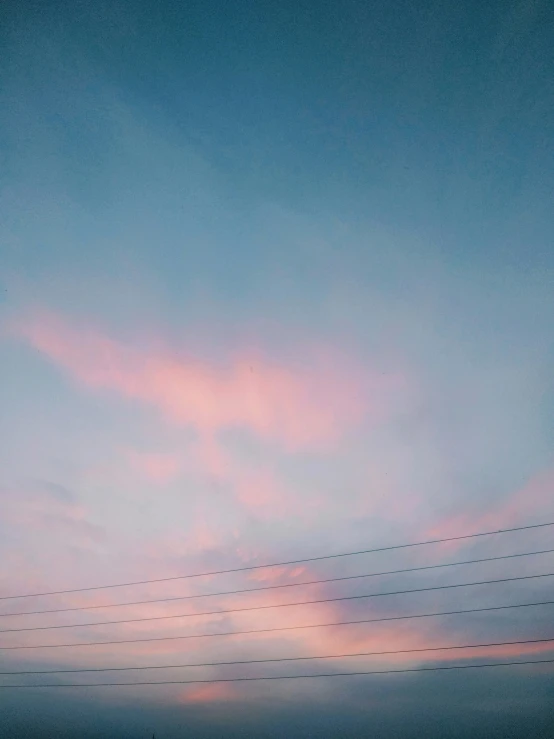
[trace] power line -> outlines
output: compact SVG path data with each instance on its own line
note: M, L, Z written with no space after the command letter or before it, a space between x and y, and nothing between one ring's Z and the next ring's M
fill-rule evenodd
M464 540L480 537L540 528L554 526L554 521L543 523L456 536L433 539L423 541L379 547L356 551L271 563L260 565L252 565L235 568L177 576L113 584L35 593L1 596L0 600L64 594L155 583L235 573L273 567L277 567L357 555L402 549L433 544Z
M554 600L538 602L476 608L451 611L395 616L317 624L274 627L250 630L196 634L190 634L179 636L139 638L135 639L59 644L27 645L13 646L0 646L0 650L17 650L40 649L98 646L108 645L181 640L195 638L211 638L219 636L234 636L317 628L392 621L441 616L456 615L470 613L485 612L546 605L554 605Z
M133 601L111 604L98 604L83 606L8 613L0 613L0 618L14 616L35 615L53 613L60 613L110 608L168 602L196 599L210 597L231 595L286 588L353 580L373 577L430 570L510 559L552 553L554 549L548 549L531 552L527 552L448 563L439 564L371 573L313 580L296 583L290 583L212 593Z
M0 685L0 689L18 689L57 688L124 687L166 685L209 684L239 682L248 682L272 680L283 680L317 678L376 675L445 671L501 667L521 665L533 665L554 663L554 659L504 662L461 665L441 666L368 671L333 673L323 673L307 675L262 676L256 677L242 677L211 679L160 681L151 681L127 683L66 683L35 685L22 684L16 685Z
M99 622L93 622L70 624L65 624L5 629L0 630L0 634L27 632L110 625L166 620L214 615L222 615L232 613L247 612L297 606L364 599L394 595L427 592L448 589L528 580L554 576L554 573L538 574L465 583L451 584L413 589L381 592L377 593L311 600L280 604L262 605L204 612L157 616Z
M408 649L336 654L331 655L301 656L297 657L226 661L172 665L134 666L103 668L92 668L68 669L12 671L0 672L0 675L30 675L105 672L136 671L167 669L175 669L220 666L275 663L298 661L349 658L367 656L380 656L466 649L546 643L554 642L554 638L487 643L458 645L450 645L435 647Z

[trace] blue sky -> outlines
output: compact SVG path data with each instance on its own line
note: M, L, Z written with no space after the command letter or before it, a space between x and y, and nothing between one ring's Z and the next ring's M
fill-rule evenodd
M341 3L59 3L3 10L2 55L0 274L0 555L0 595L167 576L235 563L259 563L550 520L554 515L552 288L553 103L550 12L546 2L380 4L345 1ZM334 646L349 652L384 644L420 645L548 636L549 611L529 611L514 616L359 632L324 630L287 639L235 640L224 648L228 659L284 653L319 655ZM141 694L153 715L164 707L170 737L172 722L209 703L230 725L256 706L259 735L273 736L263 688L250 691L141 690L117 704L115 723L122 733ZM7 664L110 665L214 658L224 647L188 645L161 650L12 652ZM411 598L414 610L546 597L553 589L546 579L463 595ZM548 547L553 537L545 530L458 548L420 552L413 558L424 563ZM313 718L330 687L303 684L292 700L289 686L273 691L292 727L298 705ZM407 607L396 600L377 605L302 608L297 617L316 622ZM384 556L371 562L268 573L278 583L390 566ZM470 568L458 581L548 571L552 554L536 562ZM32 724L45 706L34 692L30 700L9 697L13 727ZM144 587L136 598L206 592L229 584L215 581L201 586ZM516 721L542 721L548 706L539 700L505 710ZM368 684L355 683L350 716L367 726ZM48 710L53 723L82 710L61 692ZM308 597L369 592L377 583L310 589ZM489 677L490 712L498 696L517 690L517 679ZM444 707L444 716L464 715L481 700L471 692ZM65 596L63 605L116 603L118 591L96 596ZM159 605L128 610L129 618L181 611ZM347 688L337 689L329 710L340 725ZM407 577L378 583L381 591L416 584ZM238 630L246 619L221 616L221 623ZM418 702L422 683L411 682L410 701ZM486 727L460 723L460 737ZM136 630L125 624L108 632L123 636ZM387 700L402 701L399 681ZM82 628L83 638L97 639L99 630ZM271 623L290 623L283 608ZM221 609L239 604L237 597L220 602ZM92 611L103 621L114 612Z

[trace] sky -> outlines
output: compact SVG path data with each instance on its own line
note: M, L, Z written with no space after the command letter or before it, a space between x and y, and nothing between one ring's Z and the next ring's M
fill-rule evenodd
M174 639L186 635L305 626L553 600L554 553L309 585L297 583L554 549L554 529L543 527L494 536L200 578L16 599L7 596L100 586L260 565L554 521L554 395L553 288L554 82L552 6L547 0L469 2L220 2L52 2L5 3L0 12L0 599L0 671L87 669L305 657L310 661L127 672L0 676L0 726L13 737L49 737L262 737L547 737L553 724L554 665L331 678L102 688L1 689L4 684L165 681L409 669L519 660L554 659L554 642L325 660L321 656L554 638L552 606L204 638ZM540 574L540 578L363 599L331 599ZM55 644L161 638L167 640L51 648ZM61 613L7 616L25 611L87 608ZM113 607L124 602L165 598L180 600ZM81 624L142 618L155 620L91 626ZM211 593L255 588L260 592L201 597Z

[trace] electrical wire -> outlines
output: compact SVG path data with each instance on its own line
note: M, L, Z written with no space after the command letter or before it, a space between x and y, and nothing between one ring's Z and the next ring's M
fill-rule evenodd
M196 578L201 577L235 573L260 569L290 565L372 553L381 552L448 542L466 540L481 537L554 526L554 521L542 523L450 537L446 537L416 542L372 548L363 550L340 553L258 565L251 565L235 568L162 578L133 581L122 583L103 585L43 592L0 596L0 600L55 595L131 586Z
M300 625L237 631L196 634L190 634L179 636L153 637L133 639L59 644L0 646L1 651L14 650L43 649L99 646L108 645L181 640L195 638L211 638L219 636L233 636L316 628L383 622L441 616L457 615L471 613L497 611L517 608L534 607L545 605L554 605L554 600L537 602L486 607L448 611L385 617L318 624Z
M68 669L11 671L0 672L0 675L30 675L107 672L134 671L154 670L239 665L274 663L313 660L352 658L371 656L380 656L456 650L545 643L554 643L554 638L550 638L474 644L443 646L411 649L378 651L355 653L275 658L194 663L175 665L132 666L120 667Z
M215 615L223 615L231 613L248 612L280 608L326 603L357 600L386 596L426 592L465 587L469 587L527 580L554 576L554 572L539 574L464 583L451 584L404 590L390 591L375 593L302 601L290 603L262 605L204 612L169 615L146 617L98 622L78 623L4 629L0 630L0 634L66 629L71 628L87 627L167 620Z
M352 672L323 673L307 675L260 676L256 677L242 677L210 679L159 681L150 681L127 683L67 683L32 685L25 684L5 685L0 685L0 689L23 689L56 688L128 687L143 686L168 685L207 684L277 680L340 677L395 674L425 672L448 671L467 669L473 669L546 664L554 663L554 658L544 660L521 661L442 666Z
M496 561L552 553L554 549L548 549L529 552L517 553L492 557L474 559L459 562L445 563L371 573L313 580L296 583L290 583L202 594L133 601L111 604L100 604L72 607L8 613L0 613L0 618L6 617L71 612L139 605L170 602L247 593L335 582L422 571Z

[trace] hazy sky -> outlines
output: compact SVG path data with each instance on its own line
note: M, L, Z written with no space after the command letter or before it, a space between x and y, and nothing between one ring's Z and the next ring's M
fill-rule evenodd
M554 520L554 216L554 42L552 5L546 0L343 2L112 2L7 2L1 11L0 84L0 596L132 581L273 562ZM545 666L406 675L153 687L0 691L0 727L18 736L201 737L546 737L553 720L554 668ZM89 647L0 651L0 671L157 665L378 651L554 637L553 605L523 609L232 637ZM554 597L554 577L512 583L173 620L0 634L0 648L281 627L548 600ZM545 528L485 539L202 579L2 602L2 613L194 595L554 548L554 529ZM554 553L464 567L193 600L1 619L0 630L233 609L554 572ZM378 657L143 672L0 677L0 683L161 680L386 669L554 657L553 643Z

